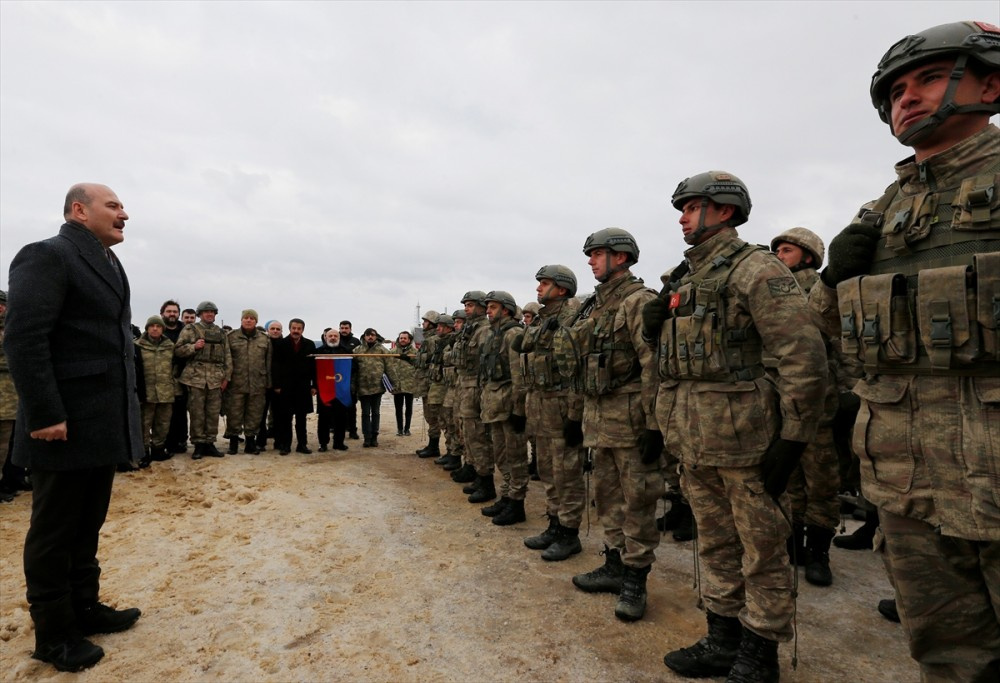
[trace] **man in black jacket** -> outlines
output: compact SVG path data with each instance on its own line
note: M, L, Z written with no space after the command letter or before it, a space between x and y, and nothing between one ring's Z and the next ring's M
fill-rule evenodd
M98 602L100 568L97 556L99 533L107 514L116 466L138 461L143 453L131 331L130 288L125 272L109 247L124 240L123 230L128 216L112 189L98 184L77 184L68 191L64 207L65 223L56 237L24 246L11 263L9 301L4 348L20 401L15 430L15 464L31 468L34 488L31 521L23 551L28 604L35 627L36 646L33 656L62 670L75 671L94 665L103 655L103 650L86 639L88 635L120 631L131 627L140 616L138 608L115 610Z
M310 455L306 425L306 415L313 412L313 397L315 393L315 365L312 356L316 351L315 342L303 336L305 322L294 317L289 323L289 335L276 342L272 351L272 384L275 394L275 444L282 456L291 452L292 418L294 414L297 443L296 452Z

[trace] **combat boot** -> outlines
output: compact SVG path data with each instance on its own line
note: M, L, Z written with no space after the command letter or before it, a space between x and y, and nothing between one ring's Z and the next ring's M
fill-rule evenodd
M671 502L671 507L667 512L656 520L657 529L662 532L675 530L682 519L682 499L677 493L668 494L666 498Z
M164 461L170 459L173 455L168 453L165 447L161 445L162 446L154 446L151 448L151 452L150 456L152 460L157 461Z
M806 525L806 549L805 578L810 584L818 586L828 586L832 584L833 578L829 563L829 550L831 541L834 535L834 530L814 525Z
M454 457L451 453L444 453L433 460L432 463L440 466L451 462ZM417 451L418 456L420 451Z
M501 512L492 518L492 524L499 526L508 526L526 521L523 499L516 500L512 499L508 499L508 504Z
M697 527L690 505L683 501L679 501L679 519L676 527L672 533L672 538L677 542L684 542L692 540L697 537Z
M236 437L231 437L229 440L229 444L227 452L230 456L238 453L239 447L239 439Z
M758 635L744 627L741 643L734 663L726 678L726 683L778 683L780 675L780 669L777 656L778 642Z
M883 599L878 602L877 607L878 612L885 618L890 621L896 623L900 623L900 617L895 599Z
M553 543L545 550L541 554L542 559L548 561L561 561L567 559L572 555L582 552L582 546L579 539L579 529L566 527L560 524L558 528L559 535Z
M478 477L479 486L468 498L468 502L475 504L487 502L496 498L496 493L493 475L492 474Z
M207 457L224 457L224 454L219 451L216 447L214 443L209 443L207 444L202 444L202 454Z
M583 591L592 593L601 592L620 594L624 575L624 566L621 560L620 550L605 547L601 554L605 556L605 563L596 569L582 574L575 575L572 579L573 584Z
M851 550L871 550L873 546L873 540L879 525L878 513L876 508L875 510L866 511L866 518L862 526L855 530L852 534L837 536L833 539L833 544L839 548Z
M468 463L460 467L456 470L452 471L451 476L452 480L457 483L467 483L474 482L476 478L475 467Z
M559 537L560 525L557 515L547 515L549 522L548 527L538 535L529 537L523 540L525 546L530 549L535 550L543 550L548 548Z
M501 498L491 505L481 508L481 514L488 517L495 517L505 510L511 501L507 496L502 496Z
M440 437L429 438L427 446L416 451L416 455L421 458L440 457L441 455L439 448Z
M455 479L455 472L468 466L470 469L472 465L468 463L463 464L460 457L454 455L452 460L442 466L442 468L446 471L452 472L452 478ZM474 470L473 468L473 477L475 477Z
M260 453L260 451L257 445L257 439L252 436L248 436L245 442L244 447L244 453L247 454L256 455Z
M193 460L200 460L204 455L204 444L197 443L192 445L195 447L193 449L192 456L191 456Z
M635 621L641 619L645 611L647 599L646 582L651 566L640 568L625 566L622 587L615 609L615 616L619 619L625 621Z
M732 668L737 656L742 638L742 627L738 617L725 617L706 610L708 634L692 646L673 651L665 655L663 661L666 666L682 676L691 678L710 677L727 675Z
M131 628L141 616L141 611L137 608L127 608L120 611L98 602L82 607L75 608L77 623L81 632L85 636L100 634L116 633Z
M789 561L792 566L805 566L807 563L807 557L806 538L805 533L806 527L802 522L792 521L792 533L786 540L786 549L789 557Z

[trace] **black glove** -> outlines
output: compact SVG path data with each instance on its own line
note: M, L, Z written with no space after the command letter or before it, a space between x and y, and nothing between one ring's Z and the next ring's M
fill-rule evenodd
M881 234L881 229L868 225L855 224L847 227L830 242L828 253L828 265L821 275L823 281L827 286L836 287L839 283L856 276L869 274L876 247Z
M520 334L515 337L511 343L511 349L516 353L521 353L522 348L522 344L524 335Z
M544 331L555 331L560 326L557 317L549 318L544 327Z
M647 429L639 436L639 447L641 451L641 460L643 464L649 465L659 460L664 448L664 439L662 433L658 430L651 430Z
M567 447L574 448L580 446L583 442L583 437L582 422L574 420L565 420L563 423L563 436Z
M642 309L642 322L643 334L645 338L652 341L659 339L661 328L669 313L669 304L662 298L658 297L649 301Z
M762 472L765 490L772 496L776 498L785 492L790 476L798 465L802 454L806 447L806 443L777 438L769 447L762 460Z
M511 425L514 432L518 434L524 433L526 426L526 416L511 414L508 421Z
M402 354L397 355L401 361L412 364L414 359L410 356Z

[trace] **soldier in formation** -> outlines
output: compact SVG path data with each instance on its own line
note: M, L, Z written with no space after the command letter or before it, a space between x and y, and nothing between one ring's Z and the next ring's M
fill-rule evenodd
M143 435L144 456L139 466L148 465L151 460L167 460L166 443L171 421L177 384L173 371L174 343L164 334L164 320L155 314L147 320L142 336L136 340L137 388L139 396Z

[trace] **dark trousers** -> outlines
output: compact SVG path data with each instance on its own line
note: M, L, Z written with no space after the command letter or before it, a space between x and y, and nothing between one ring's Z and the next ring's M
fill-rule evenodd
M308 442L306 420L307 414L304 410L300 412L293 412L291 404L287 397L280 393L275 395L273 404L274 410L274 418L275 446L291 447L292 431L292 421L293 415L295 420L295 431L298 446L305 446Z
M329 406L324 405L318 401L317 410L318 439L320 445L328 445L330 440L330 433L333 432L333 442L335 446L343 445L348 427L349 409L334 399Z
M257 434L257 441L259 446L263 448L266 444L268 436L267 423L269 411L272 411L272 420L273 418L273 409L275 393L273 389L267 389L265 392L265 399L263 412ZM273 432L271 436L273 437Z
M413 410L413 400L414 398L412 393L397 393L392 397L394 398L395 412L398 431L409 430L410 428ZM404 419L404 404L405 406L405 422Z
M374 438L379 434L380 420L380 409L382 394L360 395L359 400L361 405L362 419L362 432L365 438Z
M358 403L356 399L348 409L348 428L351 434L357 434L357 417L358 411L357 409Z
M185 446L188 438L187 424L188 413L187 408L187 388L182 385L182 393L175 397L168 434L166 440L167 448Z
M74 605L88 605L98 600L100 568L97 556L99 533L107 514L116 467L112 465L89 469L68 471L32 470L33 496L30 524L25 541L23 558L28 600L33 616L47 606L65 602L68 597Z

